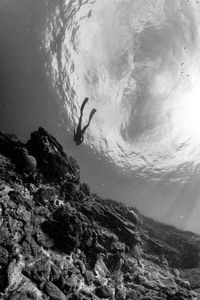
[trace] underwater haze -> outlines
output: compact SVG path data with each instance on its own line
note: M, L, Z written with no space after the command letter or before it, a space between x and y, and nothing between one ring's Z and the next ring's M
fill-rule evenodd
M92 187L92 191L106 198L112 198L136 207L146 215L177 226L182 229L200 232L199 216L200 212L200 2L191 0L32 0L0 0L0 130L15 133L21 138L27 139L31 131L43 126L61 142L65 150L77 160L81 168L81 178ZM73 133L78 123L81 105L85 97L90 97L84 109L83 124L87 123L92 107L97 110L86 133L83 144L78 146L74 144Z

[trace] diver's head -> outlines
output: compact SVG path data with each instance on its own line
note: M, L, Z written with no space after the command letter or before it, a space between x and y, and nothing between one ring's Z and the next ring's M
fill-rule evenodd
M79 138L78 140L76 139L75 143L76 141L76 145L80 145L82 142Z

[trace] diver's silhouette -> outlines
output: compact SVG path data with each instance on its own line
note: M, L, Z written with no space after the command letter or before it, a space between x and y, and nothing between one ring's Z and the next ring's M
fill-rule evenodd
M86 97L83 102L81 106L80 112L81 112L78 125L76 131L74 129L74 140L76 143L76 145L80 145L83 141L84 139L84 135L86 130L89 126L93 116L95 114L96 110L96 109L93 108L90 114L88 122L81 130L81 126L82 120L84 106L85 106L89 99L89 98Z

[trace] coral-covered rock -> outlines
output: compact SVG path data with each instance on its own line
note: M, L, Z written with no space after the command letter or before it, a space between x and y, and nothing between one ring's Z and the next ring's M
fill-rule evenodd
M31 291L27 290L29 291L17 292L11 295L11 297L9 297L9 300L39 300L36 294L37 293L35 293L32 291Z
M117 288L115 292L115 299L118 300L125 300L126 298L126 293L123 289L119 289Z
M135 299L133 300L138 300L138 296L136 291L134 290L130 290L132 291L128 291L126 295L126 299L128 300Z
M99 286L101 287L97 287L95 291L96 295L100 298L112 298L113 296L113 289L111 287L107 286Z
M33 195L33 200L34 200L36 204L41 205L50 204L48 203L53 204L56 198L56 192L54 187L46 186L48 185L40 187Z
M113 299L120 300L131 299L178 300L195 298L195 294L191 289L199 287L199 266L198 257L200 236L190 233L186 233L144 217L135 209L109 199L102 199L96 195L91 193L88 185L80 182L79 168L75 160L67 156L58 142L49 134L41 128L32 134L31 139L26 145L8 135L0 134L0 299L48 300L53 299L84 300ZM34 176L24 174L22 154L25 148L37 159L37 169ZM194 268L189 270L179 270L180 266Z
M9 260L8 261L9 255L8 251L4 248L0 246L0 265L7 265Z
M61 272L62 272L61 266L57 265L54 263L53 262L51 266L50 281L54 282L52 283L56 282L54 283L58 282L61 276Z
M81 277L79 273L77 275L76 269L73 269L73 271L71 275L64 278L63 279L61 287L65 294L75 294L79 290L79 286Z
M42 128L40 126L39 130L31 134L31 139L27 142L27 147L30 153L36 158L37 162L38 168L48 182L60 183L65 180L71 175L75 176L79 181L80 176L79 167L76 161L72 158L67 156L63 150L62 146L57 142L55 138Z
M64 294L57 286L50 282L46 282L44 286L44 291L50 298L50 300L66 300L66 298Z
M48 281L50 277L51 267L51 262L48 258L44 257L45 258L40 258L26 266L23 272L26 276L34 280L35 282L40 283L46 281Z
M94 282L95 278L93 272L86 270L85 274L84 275L85 281L87 285L90 285Z

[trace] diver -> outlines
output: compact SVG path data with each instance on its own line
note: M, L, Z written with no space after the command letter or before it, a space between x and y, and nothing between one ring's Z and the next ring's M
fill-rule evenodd
M97 110L94 107L92 110L90 114L88 123L81 129L81 126L83 114L84 105L85 106L89 99L89 98L86 97L83 102L81 106L80 112L81 112L78 125L76 131L74 129L74 140L76 143L76 145L80 145L83 141L84 139L84 135L86 130L89 126L92 119L92 118Z

